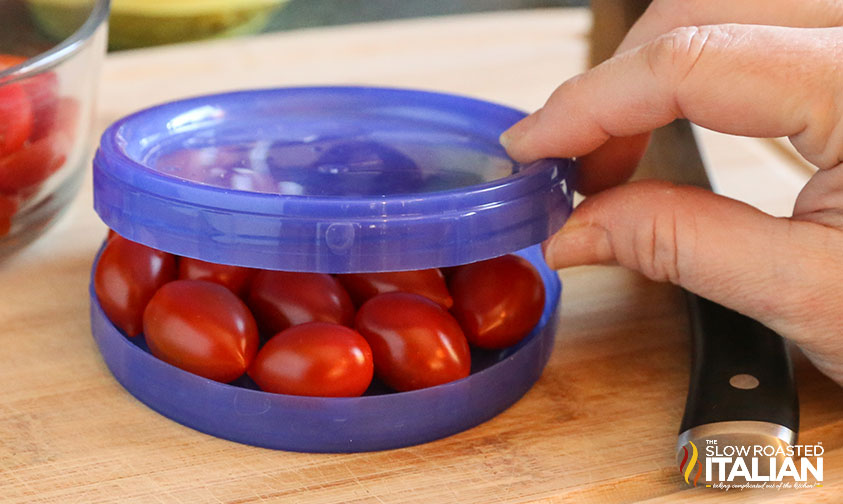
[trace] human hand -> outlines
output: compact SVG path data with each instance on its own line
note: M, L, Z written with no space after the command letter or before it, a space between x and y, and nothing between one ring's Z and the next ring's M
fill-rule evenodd
M613 58L559 86L543 107L506 131L500 140L514 159L524 162L544 157L582 156L580 191L588 196L561 230L544 244L548 264L555 268L586 264L616 263L641 272L653 280L669 281L758 320L798 344L819 369L843 386L843 161L843 2L831 0L684 0L655 0L628 34ZM792 219L775 218L745 204L696 188L654 181L625 184L645 150L650 130L682 117L698 125L721 132L754 137L788 136L797 150L819 169L797 197Z

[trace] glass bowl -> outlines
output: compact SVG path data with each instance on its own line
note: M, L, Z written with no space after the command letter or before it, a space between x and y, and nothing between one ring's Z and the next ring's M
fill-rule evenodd
M109 0L85 0L77 18L67 20L73 27L68 36L57 44L41 36L24 2L14 0L0 3L0 258L33 240L51 224L74 197L86 170L91 139L94 104L100 65L105 54Z

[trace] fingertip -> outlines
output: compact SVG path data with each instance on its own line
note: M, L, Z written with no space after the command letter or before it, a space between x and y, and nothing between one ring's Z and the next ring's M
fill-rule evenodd
M534 126L538 120L539 109L517 122L499 136L499 141L512 159L519 162L528 162L537 158L531 154L528 138Z
M580 170L577 190L584 195L590 195L625 182L631 177L649 145L650 132L626 137L612 137L592 152L580 158Z
M542 243L542 251L546 262L551 269L561 269L567 267L592 264L604 264L613 260L613 255L607 230L600 226L591 224L580 219L573 218L556 233Z
M512 142L511 133L510 135L509 130L506 130L500 135L498 140L500 144L504 147L504 149L508 150Z

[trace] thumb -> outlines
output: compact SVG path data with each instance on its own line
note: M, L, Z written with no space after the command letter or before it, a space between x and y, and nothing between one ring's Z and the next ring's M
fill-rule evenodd
M839 314L843 304L843 267L834 255L843 248L843 234L840 230L813 222L772 217L746 204L697 188L654 181L641 181L613 188L586 199L573 213L568 223L545 243L545 257L552 268L587 264L614 263L639 271L651 279L671 282L758 320L779 333L796 341L811 354L828 357L826 366L814 360L828 374L843 384L843 341L839 337Z

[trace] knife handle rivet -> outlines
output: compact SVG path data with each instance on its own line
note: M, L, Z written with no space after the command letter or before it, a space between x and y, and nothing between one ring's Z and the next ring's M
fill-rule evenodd
M759 380L754 376L750 374L736 374L730 378L729 382L731 386L737 389L745 390L749 390L757 388L760 384Z

